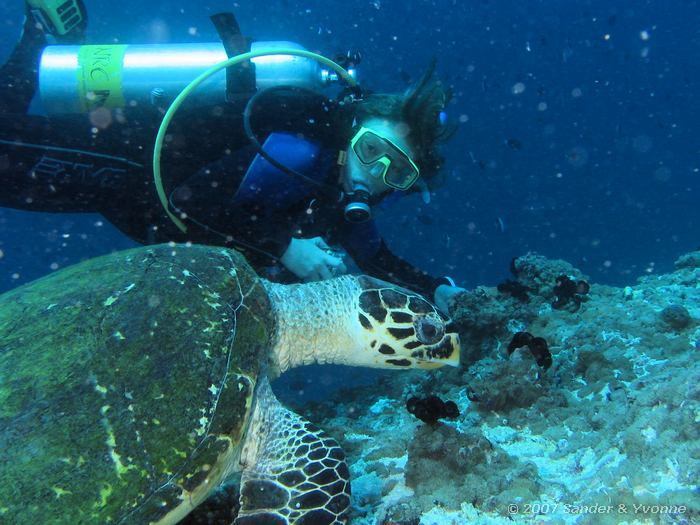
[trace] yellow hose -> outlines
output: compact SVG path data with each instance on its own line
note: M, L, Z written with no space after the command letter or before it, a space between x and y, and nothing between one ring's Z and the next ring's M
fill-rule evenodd
M156 137L153 154L153 174L159 200L168 215L173 222L184 234L188 231L186 225L170 211L166 193L162 181L160 160L164 141L168 127L175 114L186 99L200 84L219 71L226 68L257 57L275 55L294 55L313 59L337 72L350 86L354 87L358 84L343 67L333 61L323 56L309 51L296 49L282 48L278 49L265 49L253 52L249 52L231 57L211 67L202 73L186 86L173 101L165 114L161 123Z

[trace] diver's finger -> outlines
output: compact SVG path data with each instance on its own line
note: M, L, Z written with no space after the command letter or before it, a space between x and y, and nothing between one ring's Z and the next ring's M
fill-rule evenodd
M342 258L333 255L327 254L324 260L329 267L332 273L336 276L341 275L347 273L347 269Z
M304 280L306 282L312 282L316 281L321 280L320 273L318 270L313 270L307 274Z
M322 265L320 269L320 275L322 280L325 280L330 279L334 277L334 275L331 269L331 268L326 265Z
M335 276L338 276L343 275L347 273L347 268L342 259L339 259L339 264L335 265L333 268L333 272Z
M316 237L311 239L317 247L318 247L323 250L330 250L330 248L322 237Z

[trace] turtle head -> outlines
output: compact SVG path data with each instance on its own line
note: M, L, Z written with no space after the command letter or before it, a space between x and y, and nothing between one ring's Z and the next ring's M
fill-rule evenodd
M357 362L353 364L382 368L416 368L431 369L446 365L459 366L460 340L455 325L447 318L431 303L418 294L386 282L366 276L361 276L357 278L361 288L358 306L358 319L361 332L360 340L364 342L361 356L355 356Z

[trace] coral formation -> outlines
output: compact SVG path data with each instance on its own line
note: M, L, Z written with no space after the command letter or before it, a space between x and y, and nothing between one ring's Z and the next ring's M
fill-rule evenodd
M663 322L675 330L682 330L690 326L692 322L692 319L687 309L680 305L674 304L666 307L660 312L660 316Z
M700 251L680 257L672 274L646 276L624 289L592 283L578 309L557 309L557 278L564 275L575 284L588 279L570 264L530 254L512 261L517 282L528 288L528 303L490 287L480 287L458 297L453 314L466 348L464 369L439 371L431 375L409 373L371 388L348 392L306 412L344 442L353 474L354 524L547 523L605 524L622 523L691 523L700 520L700 332ZM457 419L434 426L421 424L402 408L406 399L431 395L455 400L461 414ZM516 333L527 331L547 340L553 364L545 371L530 352L517 351L508 356L508 345Z

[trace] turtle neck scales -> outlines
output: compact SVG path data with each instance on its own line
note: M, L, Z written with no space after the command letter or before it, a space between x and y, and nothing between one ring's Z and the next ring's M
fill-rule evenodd
M276 321L276 331L273 348L271 352L271 374L274 378L290 368L317 363L347 364L352 366L352 357L358 349L357 329L359 324L357 306L361 289L355 278L349 275L334 279L303 284L283 285L264 281L264 285L270 298Z

